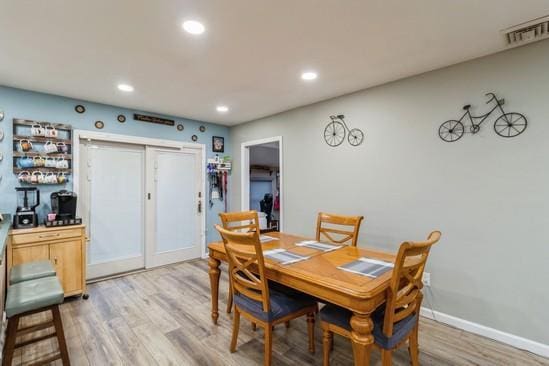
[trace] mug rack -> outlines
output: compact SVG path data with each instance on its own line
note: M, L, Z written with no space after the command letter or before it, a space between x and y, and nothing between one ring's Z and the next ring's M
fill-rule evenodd
M68 177L72 172L72 126L67 124L55 123L14 118L13 123L13 172L18 175L19 181L23 184L58 185L68 183Z

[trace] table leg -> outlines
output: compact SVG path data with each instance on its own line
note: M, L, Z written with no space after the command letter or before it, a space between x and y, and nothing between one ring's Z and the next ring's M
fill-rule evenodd
M373 327L373 323L369 314L362 314L354 313L350 321L352 330L351 335L355 366L370 366L370 355L372 347L374 341L372 333Z
M219 288L220 270L219 268L220 264L220 260L210 257L208 262L209 266L209 272L211 288L211 295L212 305L211 316L214 324L217 324L218 316L219 318L218 305Z

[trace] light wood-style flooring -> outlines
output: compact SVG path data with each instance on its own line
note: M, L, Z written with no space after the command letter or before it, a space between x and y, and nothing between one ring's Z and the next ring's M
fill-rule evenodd
M90 300L75 299L68 300L62 305L61 310L72 365L175 365L234 366L262 365L263 355L262 331L253 332L249 323L242 321L237 353L230 354L229 347L231 328L231 315L221 312L218 327L212 324L210 316L210 291L207 261L200 260L170 266L104 281L89 285ZM448 365L549 365L548 360L523 351L422 318L420 325L420 357L421 365L443 366ZM292 321L290 329L280 326L275 330L273 345L273 365L322 365L321 332L317 324L316 355L310 355L307 350L306 322L302 320ZM14 364L28 364L41 355L54 352L57 348L56 340L50 339L17 351ZM331 361L332 366L353 365L352 350L349 341L336 336ZM222 268L222 275L220 287L220 309L224 310L227 291L226 268ZM395 353L394 365L410 365L407 350L403 348ZM372 365L380 365L379 353L373 350ZM25 323L40 321L38 315Z

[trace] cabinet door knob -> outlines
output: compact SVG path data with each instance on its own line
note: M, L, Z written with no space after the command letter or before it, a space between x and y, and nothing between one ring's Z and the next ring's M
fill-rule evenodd
M58 261L56 256L54 259L54 264L57 264L57 260Z

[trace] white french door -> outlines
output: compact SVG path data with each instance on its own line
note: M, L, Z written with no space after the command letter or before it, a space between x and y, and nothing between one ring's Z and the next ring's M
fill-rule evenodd
M202 240L202 217L204 209L201 195L202 185L202 163L201 150L186 148L178 150L171 150L147 147L147 189L148 193L147 208L147 267L153 267L200 257Z
M145 264L144 247L145 240L144 219L145 210L144 203L145 177L145 150L143 146L102 142L89 141L84 144L81 162L85 164L82 182L85 193L82 198L87 205L87 209L84 213L88 228L88 235L90 240L88 250L88 278L95 278L142 268Z
M87 277L90 279L197 258L201 256L204 238L204 212L202 192L204 185L203 147L157 148L144 144L110 142L81 138L78 149L79 177L78 181L79 211L87 226L89 239Z

